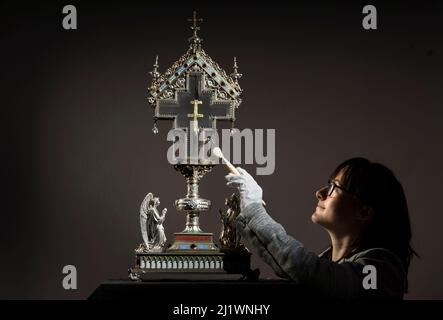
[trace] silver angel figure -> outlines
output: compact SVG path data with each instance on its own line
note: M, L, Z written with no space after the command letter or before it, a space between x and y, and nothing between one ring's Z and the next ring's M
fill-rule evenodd
M164 208L160 216L159 212L157 208L160 204L160 201L158 197L154 197L152 193L148 193L144 199L141 205L140 210L140 218L141 230L144 243L144 246L147 251L152 251L157 252L162 251L165 245L166 241L165 231L163 225L166 215L167 210L168 209Z

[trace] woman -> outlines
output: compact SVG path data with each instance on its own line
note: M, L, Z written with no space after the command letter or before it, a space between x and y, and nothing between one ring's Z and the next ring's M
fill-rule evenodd
M410 244L411 238L411 230L407 205L402 186L389 169L379 163L373 163L363 158L352 158L339 165L331 175L328 184L316 192L318 204L312 216L312 221L321 226L329 233L331 240L330 248L318 256L304 248L299 241L287 235L283 227L271 218L262 205L262 189L244 169L238 168L241 175L226 175L227 185L239 188L241 201L241 213L237 219L237 229L246 245L255 249L264 260L281 277L296 281L318 297L345 299L376 298L387 299L402 299L407 289L407 274L411 258L415 253ZM370 283L371 278L377 282Z

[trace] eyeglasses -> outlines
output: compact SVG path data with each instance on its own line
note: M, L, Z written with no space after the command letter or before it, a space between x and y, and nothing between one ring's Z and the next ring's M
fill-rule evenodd
M327 187L327 196L331 196L335 189L336 188L337 188L351 195L353 195L352 193L343 187L340 186L333 181L328 181L328 185L324 187Z

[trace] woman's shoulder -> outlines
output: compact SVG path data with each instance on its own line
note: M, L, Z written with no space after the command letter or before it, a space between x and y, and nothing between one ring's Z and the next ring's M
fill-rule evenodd
M379 260L377 259L388 260L397 263L401 265L401 261L399 257L391 250L390 250L386 248L379 247L375 248L370 248L358 251L347 259L347 260L354 261L361 259L372 259Z
M398 256L391 250L384 248L370 248L363 250L357 252L348 258L345 262L356 262L365 265L371 265L383 267L388 267L395 270L397 272L402 271L400 272L405 273L402 262Z
M403 293L407 291L407 274L399 257L391 250L384 248L370 248L356 253L345 261L359 264L365 274L375 270L378 284L380 289L386 293L386 296L395 297L402 297ZM371 266L371 268L366 268L365 272L365 266Z

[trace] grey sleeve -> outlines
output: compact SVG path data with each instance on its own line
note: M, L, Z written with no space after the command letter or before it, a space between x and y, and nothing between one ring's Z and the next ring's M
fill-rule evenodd
M365 295L362 283L364 277L363 270L365 264L374 264L378 270L380 266L388 273L399 271L397 267L387 268L379 262L386 263L386 259L377 259L370 255L364 255L353 262L337 263L319 257L314 253L307 250L301 242L288 235L282 226L271 218L261 204L253 203L246 207L244 211L237 217L237 227L243 242L257 253L266 263L270 265L278 276L295 281L307 287L322 298L355 299ZM402 287L396 282L393 289L386 291L383 286L379 285L376 293L382 296L392 292L398 293L397 287Z

